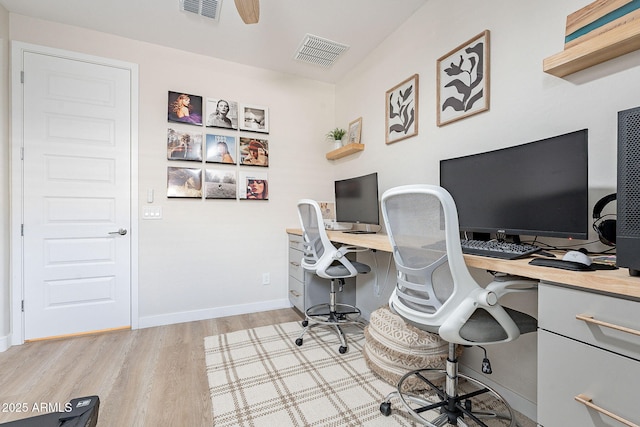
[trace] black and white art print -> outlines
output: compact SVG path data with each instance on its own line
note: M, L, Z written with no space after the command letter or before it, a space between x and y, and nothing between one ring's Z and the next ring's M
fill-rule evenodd
M385 140L386 144L392 143L414 136L418 135L418 110L419 88L419 75L415 74L392 88L386 92L386 133Z
M438 102L437 125L442 126L489 109L489 92L490 86L489 63L489 41L490 33L488 29L457 47L437 60L437 96Z

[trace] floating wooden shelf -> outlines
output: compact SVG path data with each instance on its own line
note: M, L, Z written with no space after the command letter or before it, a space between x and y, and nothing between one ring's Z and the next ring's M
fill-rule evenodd
M636 50L640 49L640 21L633 20L569 48L543 60L543 71L559 77L563 77Z
M349 143L340 148L331 151L326 154L326 158L329 160L335 160L364 150L364 144L356 143Z

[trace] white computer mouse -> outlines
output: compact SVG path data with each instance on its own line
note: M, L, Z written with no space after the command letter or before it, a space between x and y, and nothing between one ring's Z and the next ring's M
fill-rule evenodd
M579 251L569 251L563 256L563 260L568 261L577 262L588 266L591 265L592 261L590 257L584 253Z

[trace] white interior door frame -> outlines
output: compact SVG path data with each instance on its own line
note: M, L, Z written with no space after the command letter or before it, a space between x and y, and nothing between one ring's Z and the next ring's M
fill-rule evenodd
M24 209L23 170L22 156L24 144L23 129L24 115L24 104L22 84L23 58L25 52L48 55L129 70L131 78L131 167L131 213L130 237L131 245L131 328L137 330L139 322L138 301L138 175L138 92L139 88L137 64L36 45L15 41L11 41L11 109L12 115L11 119L10 176L11 186L10 209L10 275L11 279L10 290L10 314L11 324L9 341L10 345L19 345L24 343L24 321L22 307L24 283L24 257L22 231Z

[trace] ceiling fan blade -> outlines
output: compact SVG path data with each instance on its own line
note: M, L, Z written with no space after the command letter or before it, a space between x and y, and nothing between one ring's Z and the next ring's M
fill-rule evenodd
M245 24L253 24L259 22L259 0L234 0L238 12Z

